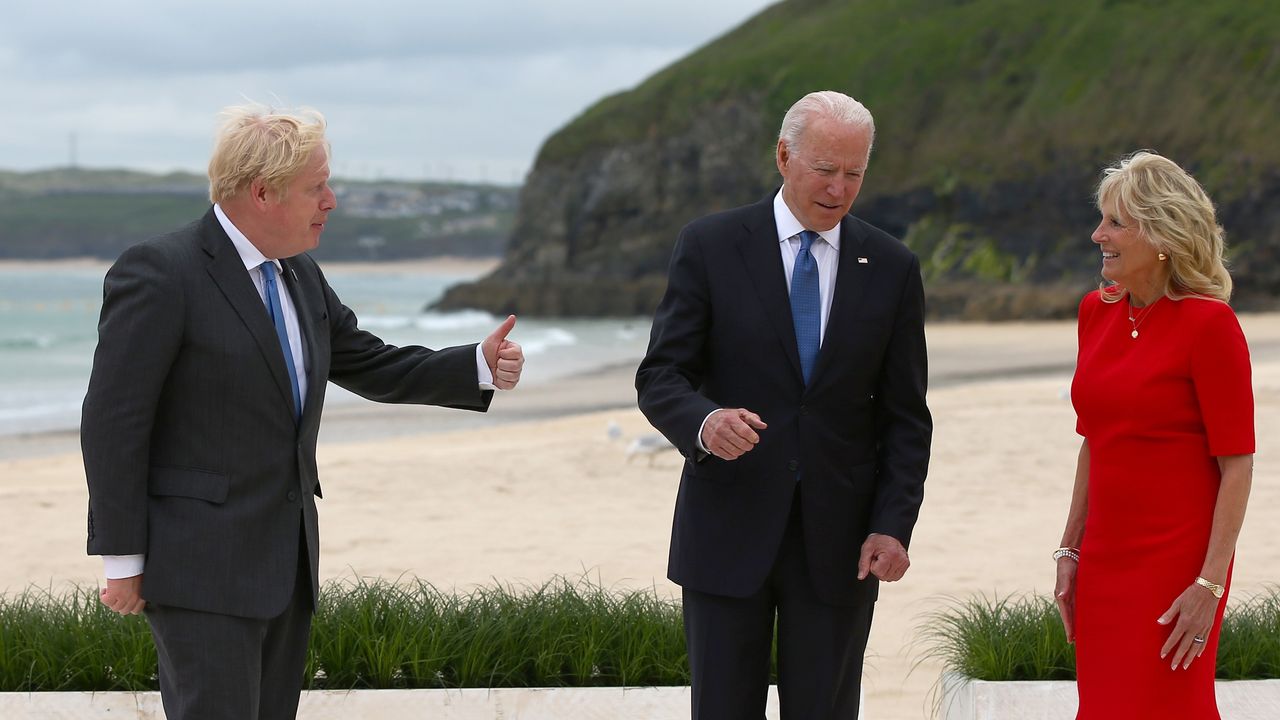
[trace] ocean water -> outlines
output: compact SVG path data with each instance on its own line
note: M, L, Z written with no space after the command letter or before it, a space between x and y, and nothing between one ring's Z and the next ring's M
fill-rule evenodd
M91 367L105 266L0 266L0 436L76 429ZM361 326L395 345L418 344L436 348L480 341L497 326L502 319L477 310L452 313L423 312L423 307L440 296L447 287L473 276L414 268L401 270L383 266L363 270L344 268L327 271L327 277L342 301L356 312ZM527 356L523 383L540 383L622 363L634 363L642 356L648 337L649 319L637 318L632 320L520 319L510 337L521 344ZM327 405L367 402L330 385Z

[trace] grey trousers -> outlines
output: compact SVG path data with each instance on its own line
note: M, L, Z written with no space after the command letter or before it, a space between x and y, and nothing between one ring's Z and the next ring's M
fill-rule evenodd
M167 720L292 720L296 717L302 683L312 614L310 578L305 560L300 560L293 596L282 614L270 619L244 618L173 607L148 605L146 614L157 649L162 702Z

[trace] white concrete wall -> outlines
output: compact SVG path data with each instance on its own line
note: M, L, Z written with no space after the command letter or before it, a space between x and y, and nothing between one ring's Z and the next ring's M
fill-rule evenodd
M943 680L942 716L946 720L1074 720L1078 705L1075 682L995 682L970 680L954 673L944 673ZM1256 680L1252 681L1217 681L1216 692L1220 713L1225 720L1280 720L1280 680Z
M321 691L303 693L298 716L300 720L401 720L428 718L435 720L687 720L690 715L689 687L663 688L599 688ZM114 720L165 720L158 693L0 693L0 718L7 720L86 720L99 718ZM776 688L770 687L766 719L779 720Z

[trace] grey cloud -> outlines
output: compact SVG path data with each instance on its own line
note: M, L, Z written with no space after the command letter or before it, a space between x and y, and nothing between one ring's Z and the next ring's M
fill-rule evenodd
M350 61L517 56L570 49L597 50L639 46L682 50L729 28L725 18L743 19L743 7L765 5L741 0L666 0L603 2L583 0L546 0L539 2L430 3L389 0L326 5L288 1L249 3L238 0L198 4L149 2L35 2L20 0L15 15L21 20L0 26L0 45L13 49L25 63L59 77L86 71L131 70L153 74L179 73L213 67L228 71L260 67L287 69L323 64L337 58Z
M340 174L519 181L543 139L602 96L624 89L765 7L768 0L659 0L606 3L569 0L535 2L417 3L374 0L331 7L287 0L269 0L258 5L232 0L190 6L177 2L41 2L10 0L0 31L0 73L5 79L5 103L0 104L0 168L33 168L66 163L74 133L81 165L200 170L205 164L218 108L245 99L285 106L312 105L327 115L335 148L335 171Z

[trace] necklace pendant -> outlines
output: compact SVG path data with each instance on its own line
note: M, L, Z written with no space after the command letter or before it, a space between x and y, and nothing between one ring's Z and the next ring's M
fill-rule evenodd
M1139 333L1137 329L1135 329L1131 331L1131 336L1133 339L1137 339L1139 337Z

